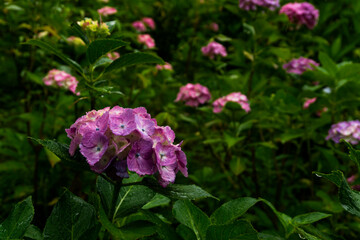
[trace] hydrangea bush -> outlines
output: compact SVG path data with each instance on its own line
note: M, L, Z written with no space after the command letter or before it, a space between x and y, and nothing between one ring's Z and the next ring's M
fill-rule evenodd
M359 60L357 14L360 10L360 1L317 1L303 2L268 0L120 1L97 1L65 1L60 4L49 1L6 1L0 15L1 51L1 100L2 112L0 138L0 239L103 239L255 239L357 239L359 210L359 153L358 122L359 112ZM69 89L73 94L59 89ZM106 8L109 3L114 9Z

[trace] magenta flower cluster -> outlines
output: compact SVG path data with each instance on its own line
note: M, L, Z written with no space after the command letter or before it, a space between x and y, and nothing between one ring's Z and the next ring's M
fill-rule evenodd
M319 15L319 11L311 4L307 2L303 2L301 3L290 3L286 4L281 8L279 13L283 13L287 15L290 21L291 22L295 24L299 27L302 25L306 25L309 29L313 29L316 25L318 21Z
M160 184L164 187L175 181L176 173L180 170L186 178L188 176L186 155L181 149L180 144L174 145L175 134L169 126L158 126L156 120L149 115L145 108L141 107L133 109L116 106L111 109L108 107L97 111L93 110L81 117L68 129L66 129L67 135L71 140L69 151L70 155L74 155L77 148L80 147L80 152L86 159L92 170L98 173L106 172L110 177L121 178L128 177L128 170L135 172L141 176L146 175L152 175L158 172L158 179Z
M337 123L332 125L330 131L329 129L328 135L326 138L326 140L332 139L335 143L339 143L340 139L343 139L352 144L358 144L358 143L360 139L360 121L358 120L355 120L351 121L346 121Z
M214 41L212 42L211 42L206 46L202 47L201 50L204 56L208 56L209 58L214 59L214 56L217 55L222 55L220 56L225 57L227 56L227 52L225 47L219 43L218 43Z
M240 92L233 92L235 93L231 93L226 96L219 98L213 102L213 112L216 113L220 113L223 109L227 102L233 102L237 103L247 112L249 112L251 110L249 105L248 100L246 96Z
M154 48L155 46L155 40L148 34L139 34L137 38L138 42L144 44L146 47L150 49L150 48Z
M207 87L203 86L200 84L193 84L189 83L184 86L181 87L176 99L175 102L181 101L185 101L185 105L196 107L209 101L211 97L210 93Z
M249 11L250 10L256 10L258 6L259 7L262 7L267 8L271 10L274 10L280 6L279 0L239 0L239 8Z
M154 21L153 19L148 17L145 17L140 20L141 21L136 21L132 23L132 25L136 30L140 32L144 32L147 31L147 27L148 27L152 30L155 30L156 26Z
M314 60L302 57L299 57L301 58L291 60L290 62L283 65L283 69L284 69L288 72L286 73L291 73L300 75L304 73L305 71L310 70L314 70L314 67L312 66L319 66L319 63L315 62Z
M57 69L53 69L48 72L48 74L43 78L43 82L48 86L55 86L66 89L70 90L72 92L77 95L80 95L80 93L76 91L77 86L78 82L75 77L63 71Z

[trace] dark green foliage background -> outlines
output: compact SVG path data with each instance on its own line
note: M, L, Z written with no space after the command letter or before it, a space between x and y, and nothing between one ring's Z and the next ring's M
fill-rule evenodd
M263 9L249 13L238 8L238 0L178 0L111 1L107 4L118 9L117 15L104 17L104 21L117 20L111 38L129 43L116 51L122 54L137 52L156 54L173 65L174 71L157 71L154 64L141 64L119 69L121 62L102 76L103 82L89 90L82 81L78 86L84 95L74 96L69 92L45 86L41 81L49 70L55 68L67 71L81 80L81 75L59 58L49 52L35 46L22 44L31 39L41 39L76 61L83 67L87 65L86 48L70 46L65 39L74 34L70 29L70 24L86 17L98 18L97 9L105 5L97 1L34 1L16 0L0 2L0 177L0 222L6 219L14 205L32 195L35 214L31 227L35 235L52 227L45 220L56 210L55 203L84 202L89 218L98 219L112 235L134 239L154 234L153 228L159 229L170 228L169 232L158 231L156 237L171 236L188 239L196 237L185 220L191 218L183 213L186 208L199 219L199 237L211 239L222 234L216 226L207 227L217 219L217 209L224 203L243 197L250 197L247 208L239 210L226 224L226 229L243 229L251 237L257 229L259 239L272 239L276 236L299 240L297 233L287 236L288 218L311 212L331 214L329 218L321 220L325 215L302 228L304 238L310 233L321 239L356 239L360 232L360 219L344 210L338 199L336 186L314 175L313 171L329 173L333 170L341 170L346 178L358 172L357 165L348 158L346 145L324 140L332 123L359 119L360 65L360 2L352 0L332 1L309 1L320 10L319 22L313 30L302 27L296 31L285 15ZM56 156L28 137L39 139L52 139L64 144L70 143L64 130L89 110L92 103L96 109L117 105L130 108L144 106L160 125L169 125L176 133L176 142L184 141L182 147L188 158L189 177L177 176L176 183L197 185L216 197L192 202L185 200L172 201L162 198L159 205L134 217L123 217L140 209L124 209L120 211L123 225L134 222L136 217L151 222L142 232L134 226L121 234L104 220L108 210L96 206L101 200L91 194L96 191L96 174L60 162L55 164ZM200 83L209 88L213 100L238 90L248 96L252 111L247 114L233 104L228 104L221 114L213 114L211 103L195 109L174 101L179 88L187 83ZM130 24L143 17L152 17L156 23L156 30L150 32L158 46L152 50L146 49L136 41L137 34ZM308 57L320 63L320 69L299 76L288 74L282 69L282 64L301 56ZM228 57L211 60L203 56L200 49L211 39L221 42L227 49ZM100 239L107 236L97 222L92 222L90 231L99 232ZM317 101L307 109L302 109L303 99L317 97ZM220 31L215 34L207 27L212 22L218 22ZM150 196L157 192L171 198L153 185ZM315 113L324 107L330 109L320 117ZM270 201L279 214L272 212L270 205L258 197ZM333 91L328 95L321 90L328 86ZM99 74L105 67L100 65L94 74ZM235 233L224 238L242 238ZM281 0L281 6L290 1ZM90 95L97 101L90 102ZM97 56L90 56L94 62ZM319 86L312 85L318 80Z

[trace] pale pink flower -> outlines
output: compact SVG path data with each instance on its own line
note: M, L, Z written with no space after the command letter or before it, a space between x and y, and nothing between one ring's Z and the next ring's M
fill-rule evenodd
M148 34L139 34L138 37L138 42L144 44L149 48L154 48L155 46L155 42L153 38Z
M249 112L251 110L249 105L248 100L246 96L240 92L233 92L235 93L231 93L226 96L222 97L218 99L213 102L213 112L216 113L220 113L223 109L227 102L233 102L237 103L247 112Z
M117 52L110 52L112 53L107 53L107 55L106 55L109 59L114 60L118 59L120 56L121 55Z
M80 93L75 91L77 90L76 89L78 82L75 77L63 71L61 71L57 69L53 69L48 72L48 74L43 78L43 82L48 86L57 86L61 88L67 89L77 95L80 95Z
M308 99L310 98L305 98L305 101L303 107L305 109L309 108L309 106L317 100L316 96L315 98L312 98Z
M146 27L143 22L139 21L136 21L132 23L132 26L139 32L144 32L146 31Z
M201 50L204 56L208 56L209 58L214 59L214 56L217 55L221 55L222 57L226 57L227 55L226 48L222 45L221 44L214 41L212 42L211 42L206 46L202 47Z
M215 22L213 22L209 24L209 29L215 32L218 32L219 30L219 25Z
M144 17L143 19L142 17L142 22L147 26L153 30L154 30L156 26L155 27L155 23L153 19L148 17Z
M184 86L181 87L176 99L175 102L181 101L185 101L185 105L196 107L209 101L211 97L210 93L207 87L203 86L200 83L194 84L189 83Z
M107 6L106 6L102 8L97 10L99 14L106 17L107 16L112 15L118 12L117 11L115 8Z
M171 64L167 62L166 61L164 65L157 64L156 67L158 70L167 70L172 71L173 69Z

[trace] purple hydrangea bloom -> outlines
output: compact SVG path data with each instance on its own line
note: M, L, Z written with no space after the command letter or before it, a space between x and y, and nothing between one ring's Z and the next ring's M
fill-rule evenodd
M128 169L135 172L140 175L150 175L155 173L155 169L156 165L154 161L153 156L154 151L152 146L153 146L152 140L148 140L140 139L133 144L127 158Z
M332 125L330 131L329 129L328 135L326 138L326 140L332 139L335 143L339 143L341 138L352 144L357 144L360 140L360 122L359 120L355 120L353 121L346 121L337 123Z
M300 75L304 73L305 71L310 70L314 70L314 66L319 66L319 63L315 62L314 60L302 57L301 57L297 59L292 59L290 62L283 65L283 69L284 69L288 72L286 73L291 73Z
M142 176L145 175L157 174L160 184L164 187L175 181L176 172L180 171L186 176L188 175L186 166L187 162L185 154L180 148L180 144L174 145L175 134L169 126L158 126L156 120L142 107L132 109L116 106L111 109L105 108L98 111L94 110L81 117L68 129L66 129L67 135L71 140L69 152L73 156L78 147L80 147L80 152L86 159L92 170L98 173L104 172L115 181L128 176L128 170L133 171Z
M135 116L135 115L132 109L127 109L122 113L118 115L110 117L110 128L112 132L116 135L119 135L123 136L127 135L134 131L136 129Z
M304 2L300 3L290 3L286 4L281 8L279 14L283 13L287 15L290 21L291 22L295 24L299 27L302 25L306 25L309 29L313 29L316 25L319 17L319 11L311 4L307 2Z
M102 157L106 151L108 147L108 140L106 136L99 132L89 132L84 135L84 136L80 144L80 151L82 155L86 158L90 166L94 166Z
M201 50L204 56L208 56L209 58L214 59L214 56L217 55L221 55L222 57L226 57L227 55L227 53L225 47L219 43L218 43L214 41L212 42L211 42L206 46L202 47Z
M200 84L193 84L189 83L184 86L181 87L176 99L175 102L181 101L185 101L185 105L196 107L209 101L211 97L210 93L207 87L203 86Z
M256 10L258 6L259 7L262 7L267 8L273 11L274 10L280 6L280 0L239 0L239 8L249 11L250 10Z

